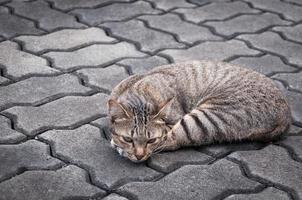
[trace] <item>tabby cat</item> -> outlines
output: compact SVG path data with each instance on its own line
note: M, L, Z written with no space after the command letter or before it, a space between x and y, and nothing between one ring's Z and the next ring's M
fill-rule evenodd
M278 137L288 128L291 119L288 103L280 90L275 86L273 81L263 75L248 69L223 62L203 61L193 61L167 65L157 67L145 74L133 75L119 83L113 90L108 103L108 113L110 120L111 144L122 155L135 162L144 161L153 154L163 150L175 150L181 147L188 146L204 145L216 142L228 142L245 140L258 141L269 141Z

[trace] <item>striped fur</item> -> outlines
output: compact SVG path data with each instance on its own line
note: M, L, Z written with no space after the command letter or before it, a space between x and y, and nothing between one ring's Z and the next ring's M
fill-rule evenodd
M163 150L174 150L184 146L190 146L208 144L215 142L250 140L265 141L274 139L287 129L290 123L290 111L286 99L270 79L254 71L222 62L200 61L192 61L183 63L160 66L145 74L132 76L126 79L113 89L109 102L109 115L111 119L112 140L113 146L123 150L123 155L134 161L146 160L153 153Z

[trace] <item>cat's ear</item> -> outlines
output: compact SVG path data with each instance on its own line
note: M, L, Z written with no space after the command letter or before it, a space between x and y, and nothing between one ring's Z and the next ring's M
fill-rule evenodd
M129 112L125 106L113 99L112 99L108 100L109 115L111 116L111 120L114 122L117 122L126 120L130 118L131 117L131 113Z
M165 118L169 112L171 108L171 106L174 100L174 96L173 98L169 98L169 99L160 103L158 107L158 112L154 115L153 119L155 122L160 124L165 123L163 120L163 118Z

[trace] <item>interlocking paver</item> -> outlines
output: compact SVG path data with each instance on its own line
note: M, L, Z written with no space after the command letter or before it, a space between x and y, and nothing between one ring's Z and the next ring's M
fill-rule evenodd
M34 169L47 169L56 167L60 165L61 161L50 156L49 153L49 147L45 144L35 140L30 140L20 144L4 145L0 145L0 158L1 162L0 169L0 180L2 180L18 173L20 170L25 169L33 170Z
M116 194L110 194L110 195L104 198L103 200L127 200L127 198L121 196Z
M287 152L284 148L272 145L270 145L265 148L261 150L255 151L240 152L236 152L228 156L245 163L248 169L252 175L268 180L272 182L283 186L288 187L295 191L298 198L302 198L302 190L301 192L302 184L301 180L302 178L302 165L298 162L291 159Z
M151 157L149 161L149 165L153 168L164 172L167 173L172 171L184 165L191 164L206 164L213 159L209 156L203 153L193 150L188 149L190 150L181 150L174 152L166 152L158 154L155 155Z
M259 13L260 11L253 9L250 8L246 3L238 1L234 2L215 2L201 7L193 8L183 8L177 9L174 11L185 15L186 19L191 21L197 23L207 20L223 20L232 16L242 13Z
M290 27L292 26L288 27L283 26L281 27L274 27L273 30L280 32L282 32L288 39L300 42L302 42L302 24L297 24L297 25Z
M229 36L233 36L231 35L242 33L255 32L274 25L287 25L292 23L281 19L278 15L269 13L262 13L264 14L250 15L242 15L232 19L226 21L210 22L204 23L207 25L214 27L217 32L218 33L222 35Z
M14 12L18 14L39 22L39 26L44 29L49 31L54 30L58 28L76 28L87 27L83 24L78 23L74 17L70 15L51 9L47 3L42 1L35 1L33 2L12 2L8 4L10 6L14 8Z
M179 48L184 47L184 44L179 43L175 41L172 35L157 31L151 29L144 26L143 22L136 20L130 20L132 21L123 22L123 23L119 22L115 22L102 24L102 26L108 27L114 35L139 43L141 47L141 50L150 52L154 52L154 51L166 48Z
M65 97L37 107L25 106L16 106L12 108L8 109L3 112L15 115L17 118L16 126L21 129L25 130L27 135L33 135L40 130L51 129L49 128L72 127L85 120L88 120L92 118L96 118L101 115L106 113L106 103L107 95L103 94L99 94L91 96L83 97L71 96Z
M26 136L21 133L16 131L12 129L12 127L11 123L9 119L1 115L0 116L0 144L5 144L14 143L22 140L26 138Z
M0 9L0 35L1 35L8 38L16 36L22 34L40 34L45 32L36 28L33 22L26 19L15 16L8 13L3 9Z
M2 76L0 76L0 85L5 83L9 81L10 80Z
M100 128L101 128L104 134L104 137L109 140L110 137L111 139L111 135L109 125L109 119L110 121L109 117L103 117L101 118L100 118L91 122L90 124L91 124Z
M286 90L286 94L289 104L290 107L293 120L299 122L301 125L302 123L302 109L301 104L302 94L300 93L290 91Z
M259 183L253 181L243 176L239 167L235 164L226 160L221 160L209 166L201 166L187 165L175 171L156 182L148 182L138 183L140 182L129 183L119 188L118 191L123 192L129 192L135 195L139 199L149 200L158 199L172 200L173 199L190 199L194 200L201 199L212 199L215 197L228 190L252 190L258 187Z
M160 52L162 53L171 56L174 60L176 62L192 60L199 60L203 59L216 60L221 60L229 58L238 55L255 55L259 54L259 52L255 50L248 48L243 42L235 40L228 40L230 41L222 42L205 42L195 46L188 49L172 50L165 50Z
M283 63L281 59L279 57L270 55L263 55L265 56L257 57L240 57L230 62L236 64L237 64L256 71L266 75L271 75L275 73L286 72L292 72L296 70L296 68L290 66Z
M148 21L151 27L159 29L170 32L176 34L180 41L189 43L193 43L197 41L204 40L221 40L221 38L217 36L214 36L207 28L192 24L184 21L177 15L168 13L169 14L161 15L143 16L138 18ZM177 26L174 25L177 24Z
M23 45L25 49L37 53L48 50L54 51L55 50L66 50L72 48L90 44L98 42L102 42L107 43L115 41L115 39L107 36L105 32L101 28L91 27L93 28L81 29L70 29L62 30L52 33L40 36L21 36L14 39L19 40L17 41L22 41L24 45Z
M267 199L276 200L288 200L292 199L288 196L288 194L275 188L271 187L267 188L261 192L256 194L234 194L224 199L227 200L258 200L263 199L263 200Z
M128 76L124 68L120 66L115 65L104 68L84 69L76 71L80 74L86 77L88 81L87 81L90 85L97 86L97 87L111 91L116 85Z
M151 5L149 3L142 1L136 1L138 2L124 4L126 3L118 3L112 4L107 6L94 9L77 9L73 11L72 12L72 13L81 15L81 20L91 25L95 25L108 21L118 21L123 20L134 17L138 15L145 14L156 14L160 13L160 11L152 9Z
M281 142L283 144L293 150L293 151L296 155L298 158L302 160L302 135L298 135L300 136L290 136L286 138L286 139Z
M298 126L292 125L291 125L288 131L288 134L293 135L302 135L302 128Z
M51 74L58 73L59 71L55 69L49 67L46 59L21 51L16 43L8 41L5 41L0 43L0 66L5 69L5 71L7 75L12 77L17 78L28 75L35 74Z
M301 91L302 93L302 81L301 76L302 78L302 72L298 72L300 73L282 73L274 75L273 78L284 81L287 83L290 88Z
M63 70L67 71L74 68L78 68L82 66L97 66L101 65L108 64L118 59L129 57L142 57L146 55L136 50L135 46L126 42L121 42L116 44L96 44L71 52L51 52L44 54L47 58L48 57L53 60L54 65L59 68Z
M266 32L259 34L255 34L241 35L237 37L248 41L255 47L260 49L278 54L286 57L288 61L294 64L302 66L302 57L300 56L302 52L302 45L301 45L291 42L284 40L276 33L270 32Z
M6 86L0 87L0 93L2 94L0 97L0 110L8 106L11 106L16 104L20 105L33 104L42 102L46 100L46 101L54 97L58 98L59 97L65 95L85 94L92 90L91 89L83 86L80 84L78 78L71 75L65 74L60 76L50 77L34 77L12 84Z
M299 0L283 0L283 2L289 2L294 3L300 5L302 5L302 2Z
M155 4L156 8L166 10L166 11L169 10L176 8L178 8L182 7L187 8L196 7L196 5L190 3L184 0L148 0L149 2L153 2Z
M128 2L132 0L76 0L78 1L70 0L51 0L49 1L53 2L56 7L63 10L67 10L77 8L91 8L97 6L98 6L115 3L116 2Z
M260 0L246 0L249 2L253 4L255 6L253 7L259 8L265 10L271 11L282 14L286 19L294 20L298 21L302 19L301 13L302 11L302 7L298 6L294 6L285 2L278 0L264 0L266 1Z
M138 181L149 180L157 177L161 174L149 168L148 168L143 164L136 164L119 156L117 152L110 147L109 141L108 141L101 137L99 129L90 125L86 125L74 130L55 130L46 132L39 136L45 140L49 141L54 145L55 153L63 157L73 163L80 165L84 164L91 173L93 180L105 187L112 187L121 184L126 181L132 180L140 180Z
M98 188L87 183L87 174L84 170L72 165L62 168L55 171L46 170L36 171L29 171L22 174L4 182L0 183L1 200L8 200L12 199L17 200L24 200L24 198L32 200L57 200L65 198L80 197L81 199L89 197L96 195L103 195L106 193L104 191Z

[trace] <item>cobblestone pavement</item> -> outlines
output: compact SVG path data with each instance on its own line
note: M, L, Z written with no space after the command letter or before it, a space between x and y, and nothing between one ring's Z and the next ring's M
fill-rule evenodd
M25 200L87 199L122 200L193 199L204 200L215 199L238 200L242 199L255 200L273 200L302 199L302 0L296 0L34 0L0 0L0 200ZM131 74L142 73L158 65L191 59L206 59L221 60L242 65L260 72L274 79L288 97L292 111L293 123L289 131L282 140L270 144L252 143L214 145L157 154L145 163L135 164L118 156L116 152L110 148L106 137L108 133L106 113L106 100L112 89L117 83Z

